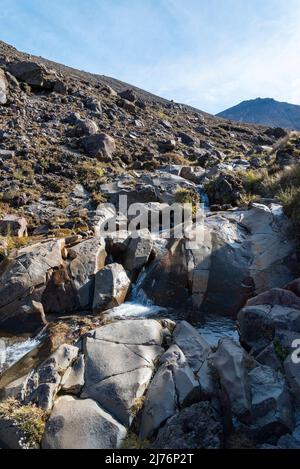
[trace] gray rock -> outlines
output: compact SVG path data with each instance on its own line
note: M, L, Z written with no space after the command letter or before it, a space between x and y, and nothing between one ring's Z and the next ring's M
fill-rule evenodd
M167 419L175 414L178 408L177 405L177 398L175 385L172 372L164 364L155 375L147 392L141 420L140 433L141 440L151 437Z
M199 401L201 397L199 382L197 381L193 372L188 364L185 356L181 350L177 345L172 345L160 359L160 363L164 364L172 371L179 405L183 407Z
M129 290L131 282L121 264L114 263L107 266L96 274L95 279L95 286L93 304L93 309L95 313L99 313L105 310L121 305L125 300Z
M5 73L1 68L0 71L0 104L6 104L7 100L8 88L8 83L6 78Z
M137 345L156 345L161 346L163 340L162 327L159 322L151 319L146 320L125 320L103 326L92 332L92 336L96 339L120 344Z
M32 301L42 302L42 296L47 283L55 268L59 268L63 263L62 252L64 245L64 240L55 240L29 246L19 250L17 256L4 266L0 280L0 320L1 328L9 330L13 332L31 330L35 330L37 325L36 321L32 326L30 314L24 316L24 307L27 308L28 304L32 304Z
M145 236L138 237L130 240L126 253L125 258L124 265L125 269L134 274L137 275L147 263L153 249L153 242L151 238L145 234Z
M92 337L88 337L84 340L83 347L86 361L85 382L81 397L88 397L95 400L125 426L129 427L134 417L141 399L150 382L156 361L163 354L163 350L158 344L162 344L162 326L154 320L149 323L145 320L130 320L128 321L121 321L101 327L92 333Z
M222 448L223 440L223 434L222 421L220 416L210 403L206 402L202 402L193 405L183 410L169 419L163 428L159 431L158 436L153 445L153 449L176 449L180 450L203 449L218 449Z
M206 341L190 324L185 321L181 321L177 326L174 332L173 337L174 342L183 352L191 369L196 373L198 372L206 359L210 351L210 346Z
M48 411L52 409L55 397L61 388L62 381L62 377L78 356L79 348L70 345L64 344L59 347L53 354L34 371L31 374L28 378L22 394L26 403L31 402Z
M246 352L235 342L231 339L225 338L219 341L217 350L211 358L211 364L218 374L223 394L224 392L223 400L228 408L228 413L234 415L243 420L249 418L251 411L251 397L249 380L247 375L246 360L247 359Z
M84 149L89 156L94 157L103 162L112 161L112 157L116 150L116 145L114 139L110 136L106 134L95 134L90 136L89 136L82 139L82 145Z
M78 395L81 391L84 385L85 381L85 365L84 356L80 355L74 363L72 367L69 367L65 373L62 378L61 385L61 390L69 394L73 394Z
M80 137L89 136L96 134L99 132L99 128L97 124L92 120L88 119L82 119L78 121L74 130L76 137Z
M49 420L47 424L42 443L43 449L115 449L120 447L126 435L126 429L103 410L93 401L89 399L85 400L79 400L69 396L64 396L57 400Z
M252 421L254 421L254 433L257 440L263 442L268 442L268 439L273 439L292 431L294 426L293 421L292 407L289 393L286 387L285 380L281 374L266 366L259 366L249 372L249 379L251 388L252 400Z
M9 66L9 72L14 76L20 80L34 87L42 88L47 85L47 81L48 73L45 67L41 65L31 61L23 61L19 62L15 62Z
M295 400L299 405L300 403L300 368L299 363L295 363L292 358L292 355L289 355L285 361L284 364L284 369L286 378L293 395Z
M92 238L82 242L73 247L68 249L68 253L70 260L69 267L74 288L76 292L76 302L80 308L85 308L91 305L94 292L94 275L105 266L106 255L105 244L104 240L100 238Z

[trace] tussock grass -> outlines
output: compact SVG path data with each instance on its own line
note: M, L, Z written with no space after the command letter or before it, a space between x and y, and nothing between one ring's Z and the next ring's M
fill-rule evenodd
M13 398L10 398L0 404L0 419L12 421L16 427L20 429L24 435L24 442L22 439L22 446L26 449L31 449L39 446L45 429L45 425L48 414L43 410L33 405L23 405L17 400Z

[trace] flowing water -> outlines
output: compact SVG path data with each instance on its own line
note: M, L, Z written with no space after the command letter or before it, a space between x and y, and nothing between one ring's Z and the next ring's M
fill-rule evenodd
M31 338L24 340L12 340L0 339L0 373L6 369L10 367L17 362L28 353L35 348L42 342L44 330L42 330L35 338Z

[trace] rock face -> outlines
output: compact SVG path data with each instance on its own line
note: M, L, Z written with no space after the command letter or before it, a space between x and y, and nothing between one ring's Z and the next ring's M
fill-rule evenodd
M297 263L295 257L295 245L288 233L288 223L279 206L268 207L253 203L253 208L245 212L222 213L222 215L212 215L204 221L204 227L197 246L197 240L191 248L188 239L174 240L170 242L166 255L157 261L156 265L144 282L143 287L148 296L154 300L156 304L175 307L179 300L186 308L199 309L204 312L236 314L250 297L273 287L278 287L292 280L297 270Z
M219 449L222 447L223 431L221 418L217 411L207 402L202 402L193 405L177 414L168 420L167 424L160 430L153 446L154 449Z
M8 83L6 78L5 73L1 68L0 71L0 104L6 104L7 100L8 88Z
M96 157L100 161L106 162L111 161L114 153L116 149L115 141L111 136L104 134L98 134L94 134L84 138L82 141L82 145L87 154L92 157Z
M50 241L26 247L20 250L15 258L6 260L2 268L3 272L0 281L1 288L0 297L0 322L2 326L15 331L19 328L22 332L28 330L34 330L45 321L44 312L57 314L67 311L81 310L85 308L91 308L94 294L95 274L104 267L106 258L105 242L100 238L90 238L71 247L65 248L65 240ZM116 301L121 301L121 288L116 281L112 294L116 295ZM17 316L20 321L15 321ZM42 305L40 310L38 303Z
M93 309L95 313L110 309L120 305L124 302L129 290L130 284L130 280L121 264L116 263L107 266L96 274L95 281L95 286L93 304Z
M152 376L155 361L163 352L161 346L163 337L161 325L157 321L129 320L102 327L95 331L91 337L87 337L84 342L84 352L86 359L85 384L81 397L94 399L107 411L111 413L117 420L127 427L129 427L134 417L138 403L148 386Z
M57 401L47 425L42 444L43 449L114 449L120 447L122 442L126 435L126 429L115 420L106 412L102 409L92 399L80 400L76 399L70 396L64 396Z
M10 236L19 237L17 238L27 237L27 222L24 218L13 215L7 215L1 220L0 221L0 235L3 236Z

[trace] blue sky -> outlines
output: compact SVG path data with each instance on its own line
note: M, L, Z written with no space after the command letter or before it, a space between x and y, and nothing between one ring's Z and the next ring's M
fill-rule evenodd
M42 0L0 0L0 38L21 50L48 58L81 69L114 77L179 102L184 102L214 114L243 100L258 97L268 97L300 104L300 0L294 0Z

